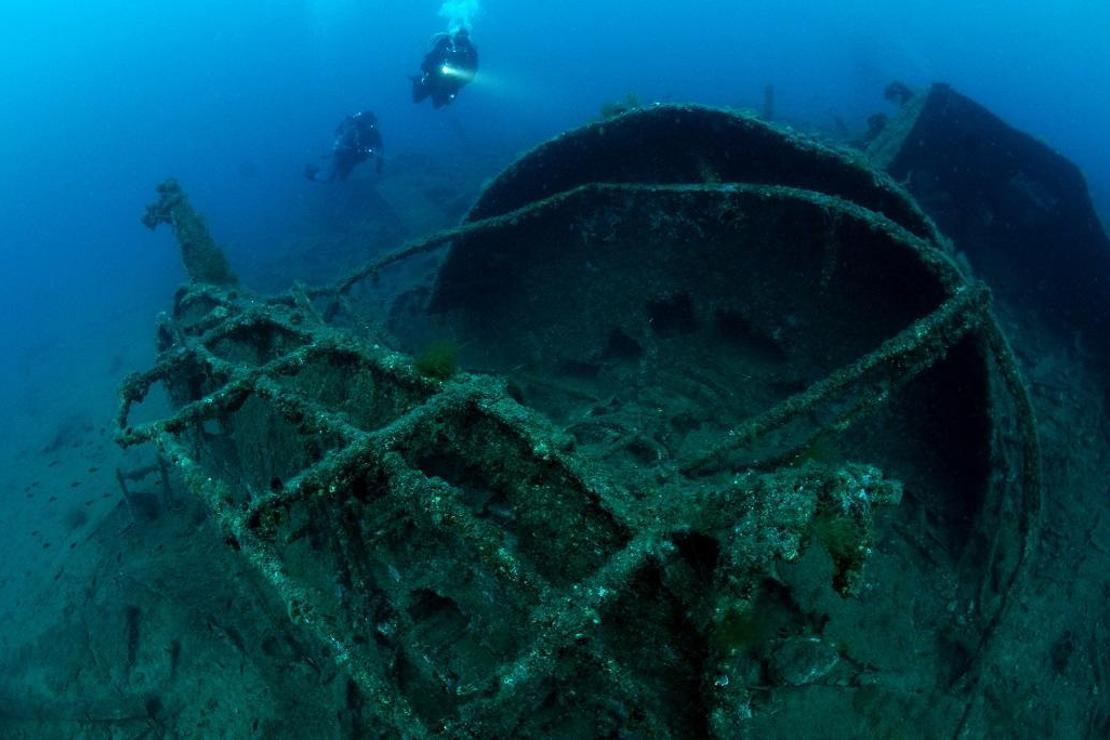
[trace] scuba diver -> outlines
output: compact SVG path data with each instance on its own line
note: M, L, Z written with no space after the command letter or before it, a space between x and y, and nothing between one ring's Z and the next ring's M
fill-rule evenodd
M345 181L357 165L372 157L376 158L376 170L380 175L383 163L382 156L383 142L381 134L377 127L377 118L372 112L364 111L347 116L337 128L331 154L324 157L330 158L330 171L324 176L320 175L319 167L312 164L306 166L305 175L307 179L318 182Z
M452 34L439 35L433 47L425 56L421 65L421 74L413 79L413 101L419 103L430 96L434 108L438 109L453 101L460 90L475 77L478 67L478 52L470 40L467 29L461 29Z

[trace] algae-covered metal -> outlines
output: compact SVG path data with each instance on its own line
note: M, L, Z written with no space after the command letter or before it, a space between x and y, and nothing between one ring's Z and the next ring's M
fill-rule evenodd
M364 694L368 726L381 735L506 737L737 736L753 717L753 654L761 649L769 680L789 687L820 680L835 668L839 652L817 634L771 634L768 595L780 566L819 548L830 562L824 588L848 597L859 592L876 537L876 509L901 500L903 474L925 496L927 483L971 494L957 505L1015 549L1009 561L985 559L993 582L976 636L985 650L1030 547L1039 493L1037 444L1023 388L989 310L989 292L954 268L930 223L895 185L854 161L750 119L708 109L667 107L632 113L567 135L530 153L492 183L467 222L367 265L336 284L266 299L220 285L194 283L179 294L157 367L126 382L119 421L121 444L153 443L209 506L235 546L271 584L293 619L317 636ZM446 378L420 372L412 357L345 329L343 319L371 310L352 297L352 287L404 258L451 243L433 292L414 292L393 306L389 328L408 347L440 333L458 344L464 370ZM131 409L161 382L175 404L172 413L146 424L132 424ZM914 417L928 397L942 420L961 418L960 447ZM1017 474L991 477L982 470L1003 454ZM935 473L931 464L947 456L955 473ZM976 681L973 660L963 672L969 687ZM631 152L656 152L652 161L633 160Z

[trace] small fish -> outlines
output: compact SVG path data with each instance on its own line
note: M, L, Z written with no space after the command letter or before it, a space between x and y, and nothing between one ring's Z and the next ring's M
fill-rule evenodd
M72 481L70 485L71 488L76 488L80 486L82 482L78 481Z
M99 468L95 466L93 466L88 468L88 473L93 474L97 473L99 469Z

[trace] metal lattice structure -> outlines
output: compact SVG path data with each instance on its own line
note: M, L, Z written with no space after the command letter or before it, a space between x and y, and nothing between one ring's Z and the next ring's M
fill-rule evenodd
M897 501L899 488L868 467L833 472L810 468L771 476L740 475L728 486L707 485L686 491L682 502L655 501L648 511L639 511L631 494L561 449L557 433L506 395L495 380L470 376L442 383L421 377L404 356L359 345L287 306L245 311L222 291L205 286L183 297L182 310L204 302L221 319L201 322L157 368L128 382L121 421L123 445L153 442L213 512L234 544L272 584L294 619L316 633L374 702L384 723L409 735L447 728L507 733L543 698L560 652L573 649L608 672L611 691L642 710L644 727L665 728L671 723L655 715L644 689L610 656L600 655L588 644L606 608L628 593L630 581L646 567L656 568L691 592L696 586L677 554L676 533L728 533L733 522L750 517L755 533L773 524L785 528L774 542L724 537L736 566L722 587L741 600L773 558L794 558L814 517L843 516L860 551L842 562L846 591L870 537L871 506ZM418 617L420 600L452 598L468 611L468 629L512 639L514 659L489 664L486 674L467 667L478 656L435 643ZM231 418L230 427L267 428L269 448L302 457L262 463L267 470L225 470L214 476L204 425ZM386 638L414 654L439 646L436 663L412 666L429 685L454 684L459 715L449 720L412 709L414 698L391 679L395 666L373 642ZM166 419L136 427L127 425L128 408L160 380L175 388L183 377L205 385L207 392ZM310 533L327 532L334 566L351 590L338 598L309 570L299 572L289 564L305 560L293 553ZM488 485L516 512L512 530L476 513L466 469L482 470ZM424 573L416 561L400 572L397 537L437 542L429 557L454 566L450 572ZM477 621L489 605L474 604L450 585L461 576L483 582L482 593L496 595L497 619ZM257 364L244 365L219 357L221 344L249 333ZM340 385L363 388L376 402L361 413L345 403L370 396L328 397ZM739 685L720 698L725 716L741 711L746 696ZM280 487L264 481L280 465L284 474ZM323 367L337 370L343 378L318 376ZM576 520L576 527L561 531L554 523ZM377 617L360 624L354 614Z
M750 712L749 693L735 666L738 637L753 612L759 585L779 560L794 560L813 541L826 546L835 564L833 588L852 594L873 539L873 508L899 501L902 487L871 465L809 463L760 472L729 467L728 453L832 403L844 428L870 413L969 335L979 337L1015 409L1023 466L1011 493L1019 499L1021 556L1006 578L1006 594L1019 576L1032 541L1039 496L1039 460L1031 410L1004 339L990 314L988 290L962 277L935 244L854 204L784 186L608 184L582 184L432 236L368 265L332 286L264 300L229 285L195 283L178 295L174 320L163 325L158 366L126 381L118 424L121 445L154 444L211 511L233 546L258 570L282 600L291 619L315 635L363 692L378 732L407 736L514 736L558 732L568 736L626 730L651 736L700 734L734 736ZM682 197L801 202L867 224L941 273L949 294L941 304L875 348L755 417L705 455L682 462L677 475L649 491L631 487L564 432L514 398L503 380L460 373L446 380L422 375L409 356L360 338L321 319L317 304L344 305L353 286L409 256L517 226L522 221L615 192L626 198ZM132 408L162 383L174 405L171 414L145 424L131 423ZM1004 603L984 630L982 648L987 648ZM696 706L670 700L677 695L698 696ZM707 573L697 567L707 557L716 565Z

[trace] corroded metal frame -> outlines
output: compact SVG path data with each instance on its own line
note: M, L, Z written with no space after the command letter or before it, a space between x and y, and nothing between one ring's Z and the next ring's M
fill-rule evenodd
M989 309L989 291L962 276L941 249L880 216L838 199L782 186L605 184L591 183L433 235L369 263L334 284L262 300L225 286L194 284L179 302L179 313L197 306L196 321L175 327L174 342L151 371L131 377L123 387L117 438L123 447L152 442L211 511L231 541L274 588L292 619L314 633L366 694L381 725L411 738L438 732L508 734L537 701L561 654L571 650L588 654L604 672L614 693L643 712L643 727L664 732L666 725L627 668L589 646L606 607L621 596L635 572L651 563L680 582L673 533L692 530L713 533L722 543L726 568L713 587L721 600L742 605L774 560L798 557L815 516L842 516L856 527L855 557L838 564L841 590L850 591L871 541L871 506L897 501L900 489L867 466L845 466L833 471L810 465L770 474L741 473L698 480L704 470L727 471L729 450L758 438L851 387L865 383L884 391L863 395L837 422L844 428L875 410L968 334L980 336L1014 404L1023 460L1017 499L1022 552L1005 585L1004 599L982 634L985 652L1033 547L1040 506L1040 459L1032 408L1008 346ZM684 468L685 478L646 505L573 449L543 418L514 401L498 379L460 374L446 382L422 376L407 356L359 341L319 320L310 308L314 301L342 301L355 285L412 256L532 218L570 200L585 206L601 188L638 197L667 192L759 193L767 198L813 198L835 215L867 218L903 246L915 250L950 290L948 300L869 353L743 424L739 432ZM382 490L373 501L393 501L424 530L439 532L464 545L487 576L505 589L526 595L527 613L516 614L531 625L536 638L478 684L456 687L461 702L452 717L431 723L414 711L376 647L352 640L354 626L342 615L320 609L320 593L289 572L280 552L290 511L307 502L324 507L333 516L365 516L375 503L356 501L349 493L353 480L371 470ZM418 438L450 439L467 449L513 450L512 466L542 471L563 486L562 494L623 535L597 568L566 585L556 585L516 551L503 531L468 508L457 486L421 470L404 452ZM254 397L304 436L325 435L339 443L275 491L245 495L207 466L194 438L198 429L233 412ZM281 383L315 361L335 359L370 373L381 387L400 398L401 412L371 428ZM713 656L714 675L706 677L710 730L722 737L736 731L749 699L740 681L727 681L728 655ZM205 393L181 405L169 417L139 426L130 424L131 409L159 382L172 386L186 367L206 377ZM282 334L294 347L256 365L220 358L213 345L243 334ZM350 533L339 532L333 544L354 563ZM523 481L510 484L524 507L535 492ZM362 571L360 589L390 591ZM413 625L401 617L396 643L403 645ZM759 539L755 533L766 527L781 532L778 540ZM979 679L973 668L964 679L969 688ZM742 532L735 522L749 522L754 529Z

